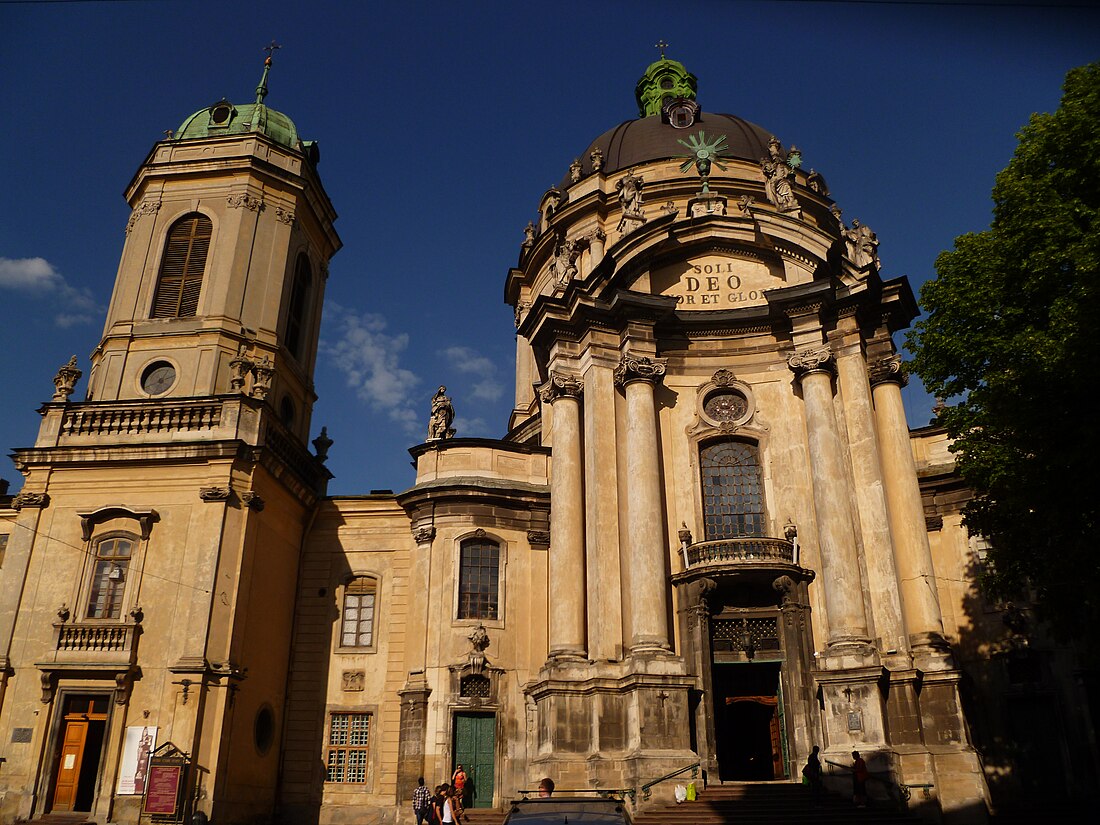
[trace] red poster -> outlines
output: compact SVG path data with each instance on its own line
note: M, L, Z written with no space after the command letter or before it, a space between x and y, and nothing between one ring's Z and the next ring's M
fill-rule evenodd
M143 813L173 815L177 814L177 807L178 795L183 767L179 765L158 765L154 764L149 767L147 782L147 791L143 806Z

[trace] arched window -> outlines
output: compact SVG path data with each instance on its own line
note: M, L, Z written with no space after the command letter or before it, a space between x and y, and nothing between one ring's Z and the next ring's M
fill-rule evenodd
M345 588L343 606L340 647L373 647L373 630L376 602L376 580L369 577L354 578Z
M169 231L155 292L151 318L173 318L192 317L196 315L203 277L212 234L212 222L205 216L195 213L185 216L174 223Z
M95 543L93 552L94 556L86 617L94 619L116 619L120 617L131 558L134 547L134 540L127 536L107 536Z
M703 500L705 540L741 537L762 536L765 524L761 470L758 451L754 445L736 441L719 441L704 446L700 451L700 460Z
M461 542L460 554L457 619L497 619L499 608L499 578L500 548L498 544L482 537Z
M308 257L302 252L297 259L290 297L286 327L285 346L296 359L300 359L303 353L303 348L306 316L312 283L312 275Z

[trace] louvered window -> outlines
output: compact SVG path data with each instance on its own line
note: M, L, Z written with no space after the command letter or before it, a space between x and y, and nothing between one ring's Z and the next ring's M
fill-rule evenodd
M212 224L208 217L192 213L180 219L170 228L156 288L152 313L153 318L194 317L197 313L199 297L212 233Z
M296 359L301 359L303 334L312 280L310 265L306 254L300 254L297 259L294 280L290 297L285 340L286 347Z

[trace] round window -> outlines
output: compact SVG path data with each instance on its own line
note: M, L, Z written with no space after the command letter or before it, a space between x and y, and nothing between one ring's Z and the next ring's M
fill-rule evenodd
M723 389L712 393L708 396L704 404L704 413L714 421L721 423L731 423L742 419L748 411L748 402L745 396L739 392L729 389Z
M228 121L232 111L230 106L223 104L219 104L212 109L210 117L212 122L216 124L221 125Z
M141 376L141 388L151 396L159 396L169 391L176 381L176 372L174 367L166 361L157 361L146 367Z

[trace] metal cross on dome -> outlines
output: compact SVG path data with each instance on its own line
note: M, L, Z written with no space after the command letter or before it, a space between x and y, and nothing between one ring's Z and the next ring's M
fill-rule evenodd
M665 49L671 45L662 39L654 46L659 49L661 59L665 59Z
M679 139L679 143L692 152L688 155L682 156L687 158L680 168L680 172L685 172L694 166L702 180L702 193L709 194L709 176L712 165L725 172L726 168L719 160L728 147L725 142L728 136L722 135L710 140L706 138L705 131L701 131L697 134L690 135L687 141Z
M275 51L280 49L283 47L281 45L277 44L274 38L269 45L264 47L261 49L267 53L267 60L271 60Z

